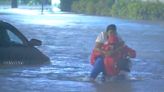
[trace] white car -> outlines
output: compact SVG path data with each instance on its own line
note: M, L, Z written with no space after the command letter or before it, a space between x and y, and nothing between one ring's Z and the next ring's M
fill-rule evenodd
M35 47L33 46L40 46L42 42L36 39L31 39L29 42L27 39L23 34L19 32L17 28L16 28L10 24L6 22L0 21L0 65L25 65L23 64L28 65L38 64L49 63L50 61L50 59L45 55L41 52Z

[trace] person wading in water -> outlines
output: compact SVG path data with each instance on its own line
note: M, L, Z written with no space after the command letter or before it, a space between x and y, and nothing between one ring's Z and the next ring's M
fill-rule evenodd
M123 58L128 56L133 57L135 57L135 51L130 48L128 48L125 44L124 46L124 41L119 37L116 30L117 30L116 26L113 24L112 24L108 26L105 32L101 32L98 36L96 40L96 44L91 55L91 59L90 63L93 65L93 69L92 69L90 77L91 81L94 81L98 75L98 74L102 72L104 76L112 76L118 74L120 70L119 71L118 67L116 68L113 66L117 65L117 61L125 60ZM120 63L119 62L119 67L122 66L123 65L122 62L120 66ZM129 55L126 53L130 53Z

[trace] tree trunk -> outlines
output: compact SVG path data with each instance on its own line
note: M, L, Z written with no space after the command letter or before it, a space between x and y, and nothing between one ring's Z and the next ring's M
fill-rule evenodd
M11 3L11 8L18 8L18 1L16 0L12 0Z

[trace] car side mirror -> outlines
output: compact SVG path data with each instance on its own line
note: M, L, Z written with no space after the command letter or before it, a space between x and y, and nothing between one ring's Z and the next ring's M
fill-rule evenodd
M29 46L41 46L42 44L43 43L39 40L35 39L31 39L29 42Z

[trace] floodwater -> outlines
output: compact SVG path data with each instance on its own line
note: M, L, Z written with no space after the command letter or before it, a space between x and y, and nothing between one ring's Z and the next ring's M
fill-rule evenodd
M42 46L38 47L42 52L49 56L51 60L51 64L47 65L31 66L24 66L0 67L0 92L163 92L164 88L164 49L164 22L136 21L132 21L109 17L103 17L82 15L78 14L65 13L59 12L61 13L52 14L46 13L42 15L34 10L32 15L28 13L22 13L26 10L14 10L19 12L14 13L10 11L6 12L6 11L0 12L0 19L8 22L12 24L18 28L29 40L35 38L41 40L43 44ZM134 59L132 59L133 67L128 80L114 80L109 82L103 83L98 78L96 83L88 82L88 78L92 67L89 63L89 57L94 45L96 37L101 31L105 31L106 26L112 23L116 24L118 27L118 32L128 46L135 49L137 53L137 57Z

